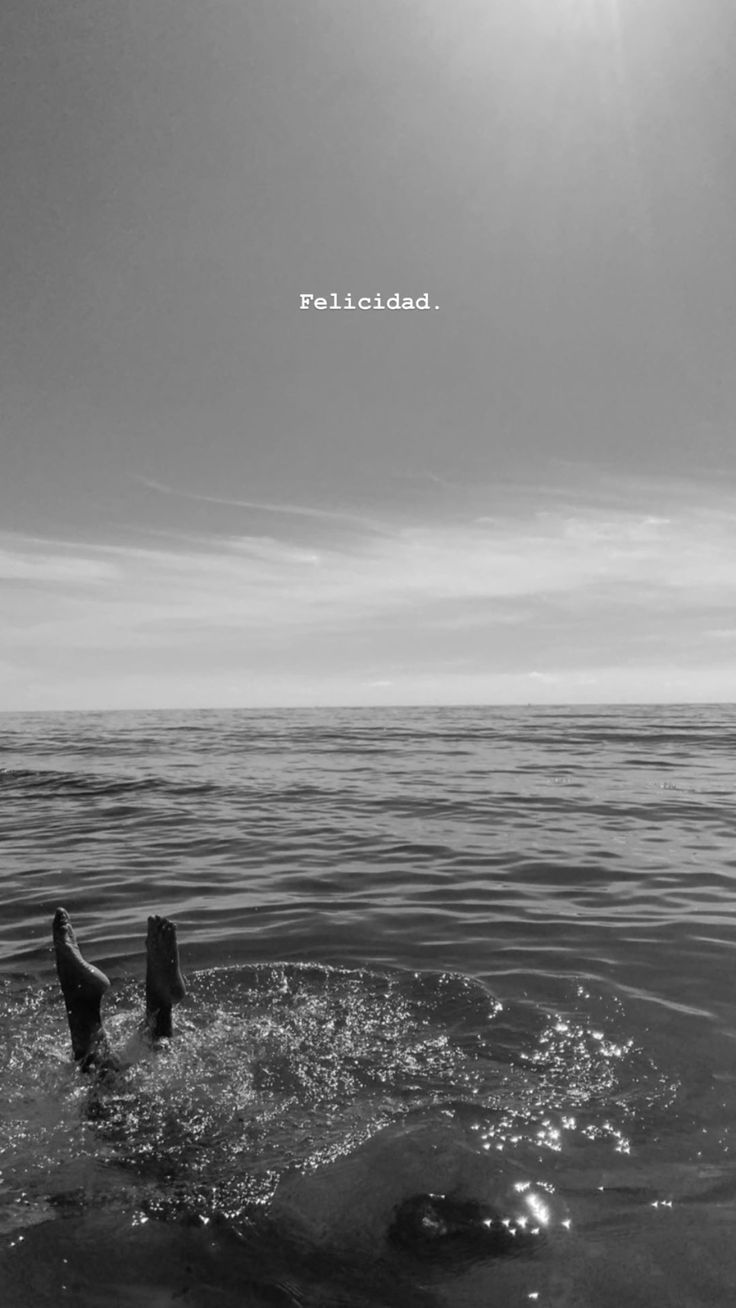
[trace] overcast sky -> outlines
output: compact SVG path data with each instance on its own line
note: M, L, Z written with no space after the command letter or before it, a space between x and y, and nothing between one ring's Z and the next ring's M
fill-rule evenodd
M736 14L731 0L142 0L3 0L1 80L0 707L9 709L292 704L730 700L736 697ZM300 310L301 294L427 296L428 310Z

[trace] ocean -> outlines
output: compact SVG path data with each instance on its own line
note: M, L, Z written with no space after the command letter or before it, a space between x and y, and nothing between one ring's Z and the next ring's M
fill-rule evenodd
M644 706L9 714L0 719L0 1060L0 1302L7 1308L196 1305L300 1305L304 1308L606 1308L736 1303L736 1160L731 1150L736 1100L736 804L736 706ZM110 976L104 1022L126 1067L103 1081L75 1071L50 942L51 919L58 904L69 909L84 954ZM140 1036L147 915L164 913L176 921L188 990L170 1042L153 1051ZM395 1239L395 1212L416 1193L490 1206L515 1238L502 1254L477 1239L434 1232L408 1245Z

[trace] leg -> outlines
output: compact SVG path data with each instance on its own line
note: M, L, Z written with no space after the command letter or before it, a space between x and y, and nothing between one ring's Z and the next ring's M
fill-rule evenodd
M111 1067L115 1065L102 1024L100 1010L101 998L110 985L108 978L97 968L90 964L82 957L70 919L65 909L58 908L53 921L53 936L58 974L65 1002L75 1059L84 1071L93 1066Z
M175 926L169 919L157 916L148 917L148 927L146 943L147 955L146 988L146 1022L154 1039L172 1036L171 1012L173 1004L179 1002L186 994L186 986L180 970Z

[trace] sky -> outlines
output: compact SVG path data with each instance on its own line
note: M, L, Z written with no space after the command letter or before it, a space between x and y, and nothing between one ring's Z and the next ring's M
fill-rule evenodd
M0 710L363 704L702 702L736 700L736 9L721 0L350 0L3 0L0 116ZM428 309L301 309L301 296L336 297L427 297Z

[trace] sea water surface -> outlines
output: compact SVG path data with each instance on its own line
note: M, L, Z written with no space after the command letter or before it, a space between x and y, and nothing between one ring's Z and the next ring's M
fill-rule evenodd
M736 806L736 707L374 709L7 715L0 720L0 1301L4 1305L301 1305L305 1308L465 1308L736 1304L736 974ZM84 953L112 978L104 1009L109 1035L130 1065L102 1085L74 1070L50 944L50 920L59 903L69 909ZM401 1247L387 1235L398 1204L424 1191L491 1203L511 1229L530 1235L519 1254L495 1256L461 1241ZM171 1044L152 1052L139 1035L146 917L166 913L177 923L188 990Z

